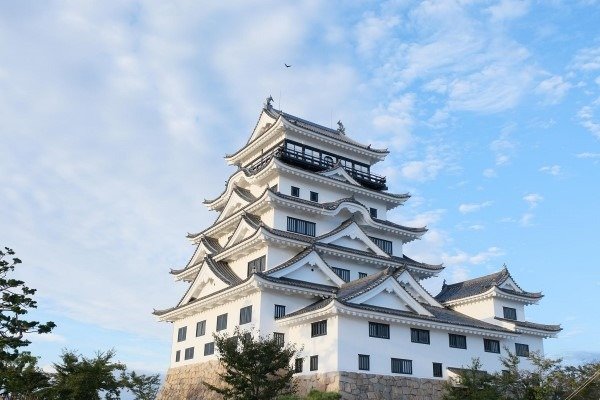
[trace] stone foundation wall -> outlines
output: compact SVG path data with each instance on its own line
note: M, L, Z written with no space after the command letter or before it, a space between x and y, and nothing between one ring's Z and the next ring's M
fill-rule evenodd
M341 371L297 376L295 380L299 395L306 395L312 388L324 391L333 391L342 393L342 400L438 400L442 399L444 381L440 380L358 373ZM216 385L220 382L217 373L223 371L217 360L203 363L170 369L159 394L156 400L224 400L221 396L209 390L203 385L203 381Z

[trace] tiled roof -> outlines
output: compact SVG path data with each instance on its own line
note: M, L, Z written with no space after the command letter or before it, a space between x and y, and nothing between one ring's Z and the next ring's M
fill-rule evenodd
M308 255L313 251L314 251L314 247L310 246L300 252L293 257L281 264L264 272L266 275L270 275L291 265L302 259Z
M242 188L236 185L234 185L233 190L235 192L243 199L249 202L254 202L257 198L247 189Z
M236 285L242 282L242 280L230 267L226 262L218 261L214 261L211 256L206 256L205 260L207 264L213 273L222 280L229 285Z
M264 273L256 273L256 275L268 281L276 283L294 286L309 289L323 291L331 293L332 295L336 292L338 288L334 286L320 284L303 281L287 278L279 278L268 275Z
M287 314L284 316L279 319L293 317L297 315L305 314L319 309L323 308L328 305L333 301L333 298L329 298L325 299L319 300L301 309L291 313Z
M381 271L353 281L348 282L342 285L338 291L336 297L341 301L346 301L365 293L384 282L384 281L395 274L396 268L389 267Z
M562 330L561 325L543 324L525 321L512 320L503 318L495 317L495 319L505 322L514 323L518 327L534 329L551 332L558 332Z

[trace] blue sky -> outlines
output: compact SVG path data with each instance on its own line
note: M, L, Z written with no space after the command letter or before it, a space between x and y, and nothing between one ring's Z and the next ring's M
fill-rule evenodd
M412 200L392 214L395 221L431 228L422 241L408 245L405 253L423 261L446 263L445 273L425 284L436 293L443 278L451 282L495 271L505 262L522 288L547 294L540 305L527 308L529 320L564 324L560 338L546 341L547 354L576 362L600 357L600 284L597 225L600 220L600 9L599 1L445 1L335 2L314 1L171 2L4 2L0 8L0 172L0 243L14 248L25 263L20 274L37 292L40 308L34 316L59 324L53 334L34 338L32 348L46 366L55 361L62 347L87 353L115 347L121 360L142 371L165 371L170 352L170 325L155 322L150 311L174 305L185 287L172 281L167 270L183 266L193 251L184 234L201 230L216 218L202 206L202 199L217 196L232 170L221 157L246 142L265 98L271 94L284 110L327 125L341 118L350 137L393 151L375 171L387 175L391 191L412 193Z

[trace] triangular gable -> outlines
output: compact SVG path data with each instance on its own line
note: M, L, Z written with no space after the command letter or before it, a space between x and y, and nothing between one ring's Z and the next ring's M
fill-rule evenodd
M191 300L207 296L217 291L225 288L229 286L227 283L222 280L208 267L206 259L205 259L201 266L198 274L177 306L185 305Z
M362 294L347 301L356 304L362 304L401 310L414 312L418 314L432 316L428 310L416 300L391 276L381 283Z
M329 170L321 172L318 174L325 176L335 179L343 181L356 185L360 186L360 184L350 175L348 173L342 166L338 166Z
M242 198L235 190L232 190L231 194L228 199L224 207L216 221L219 222L224 219L233 214L250 203L247 199Z
M272 117L267 114L263 108L259 117L258 121L250 138L249 137L248 143L252 142L261 136L273 126L276 120Z
M320 256L314 250L303 257L290 264L275 270L271 273L269 275L279 278L286 278L299 280L324 285L334 285L340 287L344 282L339 276L335 274Z
M396 279L405 290L419 301L436 307L441 307L443 306L421 286L408 271L405 270L399 274Z
M234 245L251 236L256 233L256 227L252 225L242 216L238 225L226 244L223 248L229 248Z
M389 257L389 255L379 248L364 232L358 225L356 222L352 222L352 223L334 234L320 238L317 242L329 244L338 244L342 246L359 250L363 250L368 249L380 256ZM360 242L360 247L355 241Z
M522 293L523 291L516 283L512 278L513 277L509 276L499 285L498 286L503 289L511 290L518 293Z

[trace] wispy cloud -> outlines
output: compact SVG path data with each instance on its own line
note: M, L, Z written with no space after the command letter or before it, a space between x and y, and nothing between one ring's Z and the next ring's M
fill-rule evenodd
M514 124L506 125L502 130L498 138L491 142L490 148L495 156L496 165L500 166L508 163L514 155L517 145L515 141L511 137L512 132L517 128Z
M463 214L472 213L478 211L479 211L484 208L491 206L494 203L491 201L486 201L482 203L468 203L460 204L458 208L459 212Z
M544 102L548 104L556 104L560 102L566 94L572 87L572 84L563 80L562 76L553 76L547 79L546 79L539 83L535 90L536 93L544 97Z
M539 169L539 171L545 173L555 176L559 176L561 173L561 166L557 165L551 165L547 166L544 166Z
M442 257L445 264L450 265L463 265L467 264L476 265L486 263L492 259L496 258L505 254L504 251L499 248L494 246L475 254L470 254L464 251L460 250L455 251L453 254L444 253Z
M524 201L527 202L530 208L535 208L542 200L543 202L543 197L539 194L535 193L526 194L523 198Z

